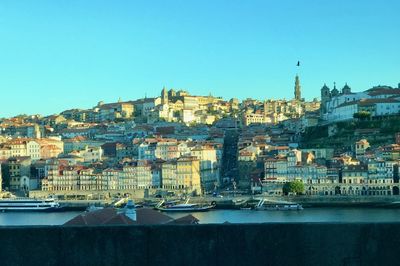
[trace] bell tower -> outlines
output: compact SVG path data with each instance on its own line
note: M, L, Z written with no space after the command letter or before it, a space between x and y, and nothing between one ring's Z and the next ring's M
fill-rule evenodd
M301 101L301 89L299 77L297 74L295 78L295 83L294 92L295 100L300 101Z
M161 103L164 104L168 104L168 93L166 88L164 86L161 92Z

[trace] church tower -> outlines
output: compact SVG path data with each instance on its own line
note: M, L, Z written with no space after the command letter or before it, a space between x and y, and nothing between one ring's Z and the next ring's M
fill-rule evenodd
M300 101L301 101L301 90L299 77L300 76L296 75L295 80L295 88L294 92L295 100Z
M331 96L330 88L325 84L324 85L321 89L321 109L320 107L321 114L323 114L327 112L327 101L328 103L331 99L332 94ZM334 91L333 89L332 91ZM336 93L335 91L334 93Z
M163 90L161 92L161 102L164 106L164 104L168 104L168 93L165 87L163 87Z

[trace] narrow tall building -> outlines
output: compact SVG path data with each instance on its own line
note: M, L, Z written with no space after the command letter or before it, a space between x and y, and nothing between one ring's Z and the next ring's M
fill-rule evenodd
M164 86L161 92L161 104L168 104L168 102L169 102L167 89Z
M295 80L295 91L294 89L295 100L301 101L301 90L299 77L300 76L296 75Z

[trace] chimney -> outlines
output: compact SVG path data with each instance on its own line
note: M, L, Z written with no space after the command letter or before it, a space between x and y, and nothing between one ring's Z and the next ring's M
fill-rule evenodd
M131 199L129 199L125 207L124 208L124 214L129 218L134 221L136 221L137 217L136 216L136 211L134 201Z

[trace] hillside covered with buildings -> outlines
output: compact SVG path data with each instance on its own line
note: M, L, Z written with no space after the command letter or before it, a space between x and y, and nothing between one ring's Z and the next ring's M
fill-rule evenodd
M186 91L163 88L158 97L108 103L100 102L91 109L70 109L51 116L25 115L0 119L0 159L2 186L4 190L28 194L35 191L51 194L108 192L118 194L140 190L161 191L171 191L180 195L203 195L224 189L239 190L243 193L265 193L269 195L282 195L284 183L299 181L304 185L303 193L307 195L391 195L399 193L400 127L400 89L387 86L377 86L361 92L353 92L347 84L339 91L335 85L332 90L325 85L321 88L321 100L305 101L301 96L300 78L296 75L294 86L294 98L290 100L225 99L211 95L205 96L195 96Z

